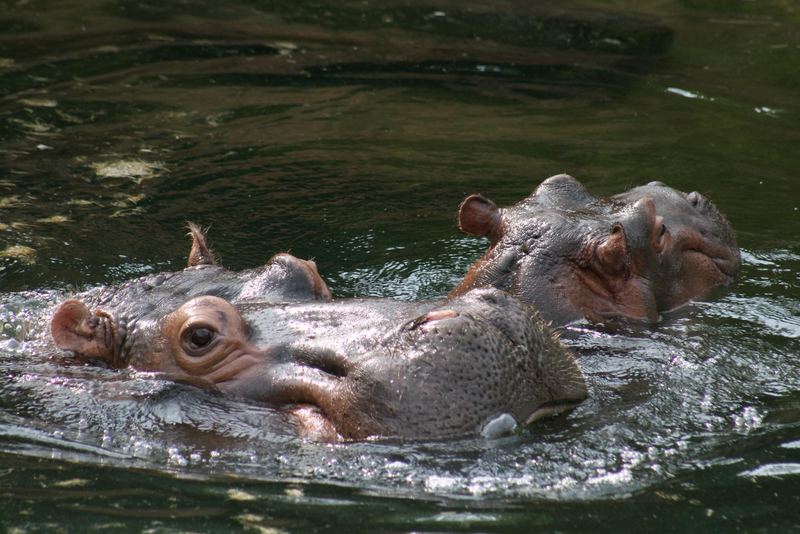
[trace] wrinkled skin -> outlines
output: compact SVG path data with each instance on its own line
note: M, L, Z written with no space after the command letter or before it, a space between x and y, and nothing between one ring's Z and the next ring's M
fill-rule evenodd
M242 297L242 291L193 296L178 286L181 298L165 298L169 306L132 306L130 302L74 299L62 303L53 314L50 331L58 347L113 366L160 372L173 379L216 391L270 404L286 412L300 434L317 440L362 439L373 436L440 437L485 433L498 419L522 424L569 409L587 396L582 375L574 360L530 307L495 289L476 290L444 303L411 303L377 299L318 303L277 304L268 298Z
M113 328L104 333L115 346L114 351L115 358L125 361L131 353L138 353L147 349L137 345L136 330L150 318L164 316L192 298L207 295L213 295L235 302L254 298L270 302L289 302L315 300L329 301L331 294L312 261L302 260L285 253L275 255L263 267L237 272L233 272L218 266L214 254L207 245L205 237L197 226L190 224L192 244L187 268L177 272L148 275L114 287L100 287L77 296L75 300L63 304L59 317L72 319L74 315L80 316L85 311L70 302L79 303L92 312L79 323L83 329L77 338L84 341L71 349L86 357L94 357L106 351L94 336L94 325L113 316ZM54 338L58 345L60 338L55 334L65 334L65 330L53 330Z
M730 225L709 200L696 192L685 194L656 181L606 199L596 199L575 179L567 175L559 175L546 179L530 196L514 206L502 209L481 195L471 195L461 204L458 226L466 233L489 238L490 245L485 255L471 267L464 280L450 295L457 296L477 287L493 286L507 291L537 308L545 319L558 326L583 318L598 322L629 320L653 323L658 321L661 313L708 295L713 288L729 285L740 268L740 255Z

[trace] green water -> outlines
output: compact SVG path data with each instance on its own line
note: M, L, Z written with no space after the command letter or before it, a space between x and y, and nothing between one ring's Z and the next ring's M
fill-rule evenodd
M159 3L158 2L0 2L0 432L0 525L11 531L304 531L309 530L474 531L598 530L703 531L800 531L800 181L796 177L800 138L800 6L790 1L577 1L545 3L460 1ZM670 314L656 328L613 331L581 323L563 329L563 340L576 351L590 386L590 399L568 416L501 440L387 441L329 446L302 442L285 433L281 416L262 406L216 397L146 375L67 365L41 347L35 315L66 292L185 265L185 220L210 226L210 241L226 266L236 269L258 265L279 250L314 259L337 297L369 295L405 299L435 299L448 293L487 244L457 233L456 206L469 193L482 192L502 205L520 200L547 176L568 171L601 196L654 180L709 195L732 222L744 253L741 278L730 290Z

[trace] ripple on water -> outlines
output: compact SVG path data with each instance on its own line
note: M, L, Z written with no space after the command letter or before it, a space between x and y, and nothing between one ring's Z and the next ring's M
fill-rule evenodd
M528 429L497 439L472 438L427 442L392 440L333 445L311 443L295 438L282 415L268 407L214 395L163 380L158 375L71 364L66 356L54 361L22 331L43 330L44 323L36 321L58 298L58 293L4 294L0 309L5 341L18 340L19 350L0 345L0 393L5 409L0 415L3 451L104 463L110 454L123 465L192 473L199 476L221 473L253 480L297 480L356 486L367 492L483 498L497 496L547 500L612 498L631 494L671 479L699 465L712 466L738 461L730 452L739 440L763 436L797 422L796 401L790 396L800 389L795 331L773 319L779 316L789 321L796 299L765 299L752 284L740 284L716 301L695 304L668 316L655 328L630 327L610 328L580 323L562 330L564 342L575 349L590 386L590 398L566 417L538 422ZM743 476L762 478L797 474L797 465L789 461L767 463L743 472ZM796 256L775 254L764 260L781 270L796 260ZM400 272L398 280L409 276L407 264L389 262L385 272ZM795 440L782 446L787 451L797 448ZM761 269L755 262L747 262L746 269ZM769 313L773 320L764 321L758 313Z
M762 465L754 469L742 472L739 476L746 477L760 478L765 477L772 477L795 476L800 475L800 463L772 463L768 464Z

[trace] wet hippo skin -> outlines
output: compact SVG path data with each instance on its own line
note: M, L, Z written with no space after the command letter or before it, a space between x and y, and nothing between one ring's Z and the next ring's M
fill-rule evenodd
M165 279L151 289L151 277L80 296L62 303L53 314L50 331L57 346L111 366L161 372L168 377L219 392L269 404L285 411L300 434L317 440L362 439L372 436L447 437L482 433L488 435L567 410L587 397L586 384L573 358L531 307L494 288L475 290L445 302L403 303L386 299L356 299L321 303L329 294L318 290L316 270L292 260L289 264L300 271L297 277L306 281L305 299L298 299L298 283L291 276L293 302L263 279L270 267L245 274L246 284L239 283L237 274L209 264L161 276ZM203 280L209 290L204 294L197 286L174 281L196 271L216 273ZM255 279L270 291L243 291ZM205 248L202 234L195 232L193 248Z
M508 208L499 208L491 201L479 195L471 195L462 203L459 213L459 227L464 233L488 238L490 243L486 254L471 267L462 283L450 295L458 296L474 288L491 286L505 290L537 308L545 319L558 326L582 318L599 322L630 320L653 323L658 321L662 312L674 309L692 300L705 297L712 289L730 284L740 268L740 254L730 225L709 199L696 192L683 193L656 181L608 198L595 198L573 177L562 174L546 179L529 197Z

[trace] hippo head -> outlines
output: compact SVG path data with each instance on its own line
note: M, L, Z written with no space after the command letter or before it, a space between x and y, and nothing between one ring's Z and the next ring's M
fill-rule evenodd
M655 211L662 220L668 248L662 256L657 271L652 274L656 301L660 310L670 310L678 307L690 300L707 295L712 288L730 285L741 266L740 253L731 227L726 219L709 199L697 192L684 193L671 188L660 182L652 182L614 196L611 200L615 203L623 205L642 199L652 200Z
M712 288L729 284L740 267L740 256L729 224L709 201L696 192L685 194L656 182L607 199L598 199L589 194L582 184L567 174L547 178L526 200L503 210L484 197L473 194L461 204L458 226L466 233L489 238L490 246L484 257L475 264L452 294L457 295L470 288L490 285L504 289L537 307L545 318L557 324L563 324L582 317L595 321L622 319L657 322L660 312L674 309L692 299L705 297Z
M341 342L340 338L362 327L354 324L374 304L369 301L322 306L301 306L299 312L251 302L233 306L215 297L202 297L185 304L162 322L160 334L164 337L165 359L174 375L209 381L221 391L288 409L304 431L319 440L319 428L327 441L333 434L346 439L362 439L370 436L448 437L481 432L502 414L522 425L570 409L586 397L586 383L572 356L538 318L534 311L497 289L476 291L421 312L415 303L408 310L390 314L397 319L371 333L358 346ZM314 339L277 343L278 316L287 313L288 322L306 320L309 315L328 314L343 325L329 338L312 333ZM405 310L406 303L395 304Z
M272 302L286 302L331 299L331 294L318 272L313 261L302 260L286 253L276 254L262 267L234 273L217 265L215 255L207 245L205 237L196 225L190 224L192 243L188 267L181 271L148 275L117 286L96 288L63 303L55 310L51 323L51 333L58 347L91 358L98 358L116 367L126 367L130 355L142 352L135 341L141 337L133 334L149 329L150 325L184 303L198 296L213 295L235 302L253 299Z
M278 305L253 301L232 302L216 296L200 296L188 300L159 319L149 320L124 336L124 358L119 358L119 322L112 316L91 312L81 301L63 303L53 318L52 331L58 345L119 366L162 373L173 379L215 391L267 403L287 413L300 434L317 440L358 439L380 435L440 437L492 432L497 420L526 424L538 418L567 410L587 397L586 384L574 359L530 308L496 289L477 290L441 305L363 301L317 304ZM322 316L334 330L313 329L308 335L284 335L295 323L319 321ZM373 322L364 322L366 316L375 317Z

